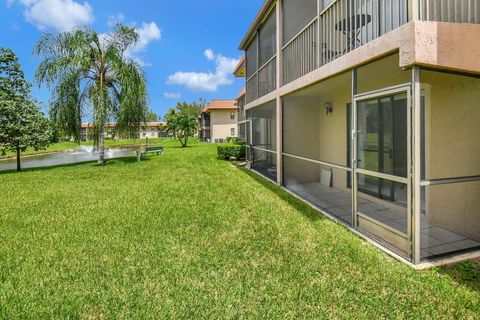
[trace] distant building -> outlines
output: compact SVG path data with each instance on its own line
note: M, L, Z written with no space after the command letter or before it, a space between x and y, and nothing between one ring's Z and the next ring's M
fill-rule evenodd
M217 143L226 142L228 137L238 137L238 125L237 121L238 115L238 111L235 100L212 100L212 102L208 104L203 108L199 118L199 139L203 141Z
M138 130L131 133L130 138L136 138L134 139L143 138L156 138L167 137L166 129L166 122L145 122L147 123L142 123ZM81 126L81 132L80 137L82 141L92 139L93 131L94 124L90 123L82 123ZM106 127L106 139L113 139L118 138L118 133L116 129L116 124L108 124Z

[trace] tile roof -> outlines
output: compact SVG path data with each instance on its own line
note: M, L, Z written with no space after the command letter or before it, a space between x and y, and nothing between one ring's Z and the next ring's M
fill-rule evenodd
M236 102L235 100L213 100L202 109L202 113L207 112L211 110L235 110L237 109Z

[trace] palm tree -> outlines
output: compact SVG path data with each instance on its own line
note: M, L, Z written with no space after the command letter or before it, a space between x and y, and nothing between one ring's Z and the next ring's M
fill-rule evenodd
M177 135L177 114L175 110L175 109L172 108L168 110L164 118L166 122L166 129L167 133L172 133L173 135L174 140L176 139Z
M133 28L118 24L111 33L101 35L91 29L84 27L70 31L57 34L44 34L35 45L34 54L42 56L43 60L37 69L35 77L39 84L45 84L53 90L50 106L50 113L54 121L78 142L80 141L80 128L82 117L87 113L91 114L94 127L94 141L99 153L99 163L105 163L104 133L106 125L110 122L116 122L120 134L124 135L139 129L140 123L144 121L147 110L147 93L145 76L139 64L134 60L126 56L125 51L137 42L139 37Z
M181 112L177 114L176 120L177 124L177 130L176 128L178 140L180 141L182 147L187 147L188 139L191 136L197 131L198 125L198 121L197 117L191 115L186 112Z

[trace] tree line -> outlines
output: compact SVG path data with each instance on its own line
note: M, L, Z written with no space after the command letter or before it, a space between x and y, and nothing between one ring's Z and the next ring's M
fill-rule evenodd
M141 66L133 59L125 54L127 48L136 44L140 38L134 28L118 23L109 34L100 35L95 30L84 27L56 34L44 33L34 46L33 54L41 57L41 62L36 70L35 79L38 85L44 85L52 92L49 104L49 119L40 111L38 102L31 95L31 85L26 79L15 54L11 49L0 48L0 153L15 152L17 159L17 171L21 171L20 154L30 147L36 150L45 149L60 133L73 137L73 141L80 142L82 119L88 115L92 118L94 143L99 153L98 163L105 164L105 130L108 123L115 122L120 136L125 135L138 129L142 122L158 121L159 117L148 106L146 78ZM186 147L190 136L194 135L197 129L197 121L204 101L189 103L179 103L168 111L164 118L167 123L167 131L180 141L182 147Z

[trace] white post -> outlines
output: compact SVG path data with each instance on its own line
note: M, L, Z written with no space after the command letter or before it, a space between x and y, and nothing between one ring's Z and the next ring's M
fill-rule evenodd
M282 97L279 95L278 90L282 85L283 81L283 54L282 50L283 42L283 0L277 0L276 7L276 24L277 28L276 41L276 49L277 53L276 60L276 150L277 183L282 186L283 182L283 167L282 154L283 150L282 145Z
M409 16L410 20L419 20L420 18L420 9L419 5L420 1L424 1L422 0L409 0L408 3L408 8Z
M412 68L412 131L412 179L411 183L412 187L412 249L412 262L417 265L420 261L420 252L421 248L420 243L420 233L421 195L421 188L420 184L421 176L421 109L421 94L420 73L420 69L417 65Z
M355 100L355 96L357 95L357 69L352 69L352 80L351 95L352 93L351 112L351 129L350 135L351 143L351 177L352 199L352 228L357 228L357 178L356 174L357 162L357 111Z

